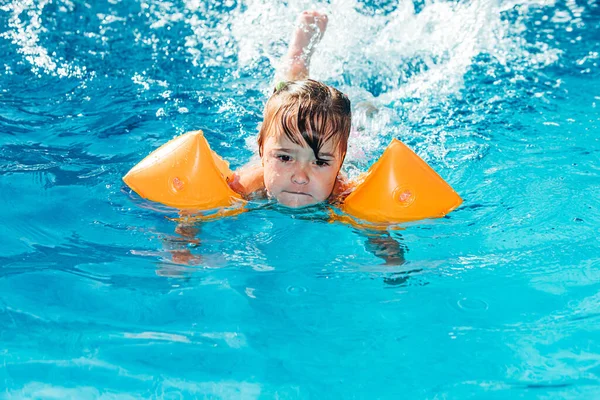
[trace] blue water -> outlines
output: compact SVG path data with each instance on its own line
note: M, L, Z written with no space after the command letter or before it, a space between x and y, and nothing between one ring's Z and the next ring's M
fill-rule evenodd
M340 223L329 223L325 212L291 212L266 204L238 216L197 224L185 232L177 230L177 214L139 198L123 184L120 177L147 154L177 134L203 128L211 146L236 168L250 160L255 150L255 136L276 63L282 54L296 14L312 2L158 0L138 1L25 0L0 2L0 397L12 399L239 398L589 399L600 398L600 247L597 240L600 223L600 8L594 0L370 1L332 1L315 5L329 13L331 24L313 60L312 75L346 91L353 101L355 132L350 141L346 171L352 176L368 168L394 136L406 142L461 194L465 204L445 218L409 223L381 232L362 230Z

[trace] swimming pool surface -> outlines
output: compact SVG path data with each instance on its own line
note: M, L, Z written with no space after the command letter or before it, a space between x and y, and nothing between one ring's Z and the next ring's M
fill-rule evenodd
M313 60L312 75L344 90L353 101L354 129L347 160L348 173L354 176L374 162L392 138L399 138L416 151L465 199L464 204L445 218L408 223L381 233L328 222L326 209L291 212L268 203L257 203L250 212L177 230L176 212L140 199L120 178L144 156L171 138L188 130L203 129L212 147L235 167L248 163L256 149L255 138L275 65L282 54L296 14L314 2L160 0L17 0L0 2L0 399L212 398L217 399L299 398L380 399L600 399L600 185L600 8L595 0L352 1L333 0L315 5L330 14L330 26Z

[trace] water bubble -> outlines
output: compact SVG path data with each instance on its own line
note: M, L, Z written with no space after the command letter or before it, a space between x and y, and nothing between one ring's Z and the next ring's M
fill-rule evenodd
M308 292L308 289L304 287L300 286L290 286L286 288L286 292L291 295L298 296Z
M489 308L488 304L484 301L480 299L474 298L463 298L457 301L458 308L469 311L483 311Z

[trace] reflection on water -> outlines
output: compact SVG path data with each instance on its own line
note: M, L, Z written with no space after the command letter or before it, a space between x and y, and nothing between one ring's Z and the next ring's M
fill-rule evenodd
M209 225L204 226L202 221L192 215L186 215L177 219L174 235L167 235L162 238L164 249L160 252L141 252L135 251L134 254L155 257L161 255L165 262L160 262L157 274L172 277L182 276L187 273L193 273L194 269L189 267L213 268L224 267L228 265L226 260L234 255L208 254L202 245L202 229L210 229ZM363 239L365 250L382 261L384 266L395 267L402 266L405 262L405 254L408 250L402 242L402 235L396 234L393 238L387 230L363 228L352 230L355 235ZM285 207L272 202L256 202L254 210L258 210L278 213L285 218L289 218L319 225L332 223L330 206L322 204L296 209ZM253 254L252 258L262 258L262 254ZM286 245L292 247L296 246L293 240ZM251 248L250 251L261 252L256 248Z

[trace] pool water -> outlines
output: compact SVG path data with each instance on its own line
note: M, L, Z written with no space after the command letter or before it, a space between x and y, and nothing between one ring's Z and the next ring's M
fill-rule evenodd
M600 247L597 240L600 224L600 9L595 0L352 1L305 2L161 0L136 1L22 0L0 2L0 397L9 399L182 398L254 399L258 398L589 399L600 398ZM253 204L252 211L179 229L174 211L141 199L121 182L121 177L144 156L177 134L202 128L212 147L236 168L251 160L256 150L255 138L273 74L299 11L314 6L330 14L329 28L314 57L312 75L347 92L353 103L354 123L346 169L354 177L375 161L392 138L399 138L416 151L465 199L461 207L444 218L408 223L380 232L329 221L326 208L294 212L266 203Z

